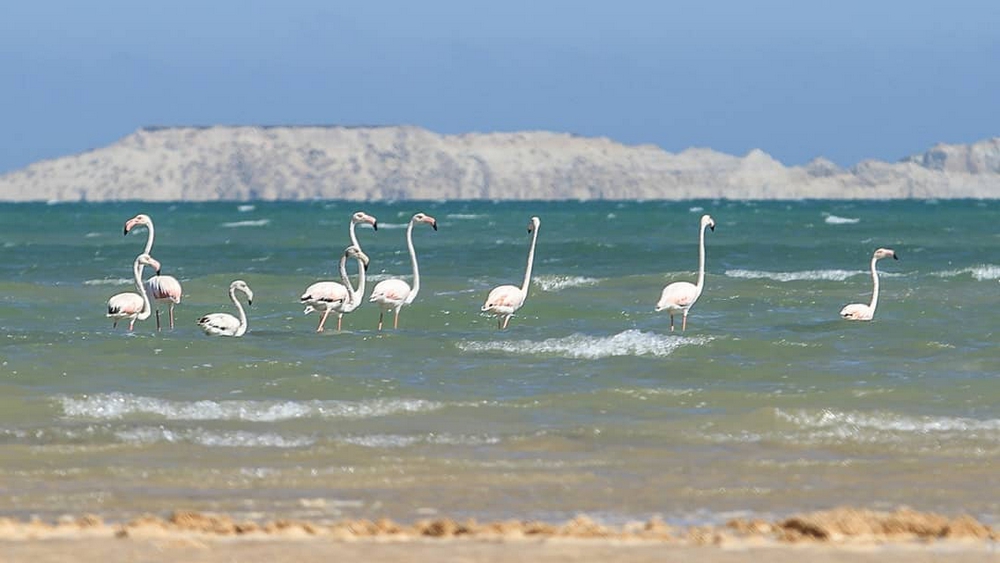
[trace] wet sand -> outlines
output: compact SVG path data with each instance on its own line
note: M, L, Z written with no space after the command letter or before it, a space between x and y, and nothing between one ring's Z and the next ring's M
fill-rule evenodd
M763 558L768 561L905 561L909 563L946 560L968 562L1000 560L1000 532L968 516L951 517L902 509L890 513L843 508L800 515L777 521L736 519L718 527L672 527L656 519L610 528L582 516L562 524L522 521L480 523L437 519L402 525L388 520L356 520L328 523L294 520L240 523L224 515L179 511L166 518L148 516L122 523L106 522L95 516L66 517L57 522L0 520L0 562L78 561L83 562L136 561L247 562L356 560L393 562L418 561L487 561L519 563L526 561L704 561L711 562L748 561Z

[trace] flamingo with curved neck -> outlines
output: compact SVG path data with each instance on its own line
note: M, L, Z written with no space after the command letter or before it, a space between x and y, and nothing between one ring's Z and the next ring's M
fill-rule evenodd
M528 232L532 236L523 283L520 288L513 285L502 285L495 288L490 292L484 304L481 308L482 312L497 316L498 330L506 329L511 318L516 311L522 307L527 297L531 277L540 220L538 217L532 217L528 225Z
M148 291L154 301L165 301L169 303L169 328L174 329L174 307L181 302L182 294L181 284L173 276L157 274L145 282ZM148 234L144 254L150 254L155 236L155 232L152 219L147 214L139 214L126 222L124 226L124 235L128 234L132 228L138 225L146 226ZM161 328L159 308L156 312L157 331Z
M253 292L244 280L235 280L229 285L229 296L238 311L239 318L227 313L213 313L205 315L198 319L197 323L207 335L221 336L240 337L244 335L248 327L248 320L244 309L236 295L237 290L244 293L248 301L248 305L252 305Z
M113 328L116 328L118 321L126 318L130 319L128 330L133 331L135 320L146 320L151 314L151 306L147 289L143 283L142 278L143 269L146 265L153 267L158 273L160 269L160 263L146 253L137 256L133 264L133 271L136 289L138 293L125 292L114 295L107 302L107 317L113 319Z
M400 309L404 306L412 303L416 298L420 288L420 279L418 263L412 239L413 226L418 223L425 223L430 225L436 232L437 228L436 220L432 217L423 213L417 213L409 221L406 232L407 247L410 255L413 273L413 284L412 288L404 281L397 278L384 280L378 283L373 289L369 302L377 303L381 309L379 319L378 330L382 330L384 313L393 310L394 314L393 329L398 328L398 321Z
M846 305L840 312L840 316L846 320L867 321L872 320L878 303L879 293L879 279L876 264L879 259L890 257L898 261L898 256L893 249L879 248L873 254L870 265L873 282L873 292L870 304L857 303Z
M682 313L682 331L686 330L686 320L690 309L700 296L704 288L705 266L705 229L709 228L714 232L715 220L707 214L701 217L700 222L699 245L699 264L697 284L684 281L671 283L662 290L661 296L655 308L657 312L667 310L670 316L670 330L674 331L674 314Z
M346 248L340 260L339 267L341 278L341 283L330 281L318 282L309 286L301 297L300 302L307 304L304 313L308 314L321 308L324 312L316 332L322 332L327 318L331 311L338 313L337 331L341 331L343 315L352 312L363 303L363 295L365 291L366 275L369 259L358 247L353 245ZM352 286L347 272L346 265L348 258L354 258L358 260L359 274L358 288Z

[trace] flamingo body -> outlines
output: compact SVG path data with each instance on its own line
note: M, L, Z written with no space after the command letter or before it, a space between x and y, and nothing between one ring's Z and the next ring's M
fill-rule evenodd
M332 312L336 312L338 316L337 330L341 331L343 315L354 311L362 302L365 286L365 274L369 261L368 257L356 246L351 246L346 248L340 262L341 283L331 281L317 282L308 287L305 292L300 298L300 302L305 305L304 314L309 314L314 311L323 311L323 315L317 328L316 332L322 332L328 315ZM348 257L356 258L359 263L359 278L358 289L354 289L351 285L346 269L346 262Z
M134 321L147 319L152 314L148 294L142 280L142 271L147 264L159 271L160 263L145 253L136 257L133 266L133 270L136 288L139 293L125 292L114 295L107 301L107 317L113 319L113 327L115 329L119 320L129 319L129 331L134 330Z
M873 292L870 304L857 303L846 305L840 312L840 316L846 320L859 321L870 321L873 319L877 305L879 296L879 279L877 271L877 261L883 258L891 257L896 260L899 258L893 249L879 248L873 254L870 265L873 281Z
M480 311L497 316L498 329L506 329L513 314L522 307L527 297L533 265L535 249L540 221L539 217L532 217L528 226L528 231L532 236L532 241L530 246L524 280L522 287L511 285L502 285L495 288L489 293L485 302Z
M368 301L377 304L381 309L379 319L378 330L382 330L384 314L389 311L394 311L394 320L393 327L398 329L398 320L400 311L403 306L411 304L417 296L420 288L420 279L417 258L412 240L412 231L415 223L428 223L436 232L437 228L436 220L432 217L423 213L417 213L410 220L405 233L413 271L413 286L400 279L395 278L384 280L376 284Z
M701 217L699 236L699 266L697 284L684 281L671 283L662 290L660 298L655 307L655 312L668 311L670 318L670 330L674 331L674 315L682 314L682 331L686 329L686 320L689 312L702 293L704 286L705 260L705 228L714 231L715 222L713 218L706 214Z
M235 295L238 290L247 296L248 305L252 304L254 294L244 280L236 280L231 283L229 290L229 295L239 313L239 317L226 313L211 313L198 318L197 323L206 334L214 336L240 337L244 335L248 326L247 318L242 305Z
M182 288L180 283L174 276L158 274L145 282L150 298L157 303L164 302L168 303L169 323L170 328L174 329L174 307L181 302L182 294ZM151 217L145 214L139 214L126 222L124 226L124 234L126 235L136 226L146 226L148 234L144 251L145 255L150 253L155 239L155 230ZM157 330L160 330L159 309L156 309Z

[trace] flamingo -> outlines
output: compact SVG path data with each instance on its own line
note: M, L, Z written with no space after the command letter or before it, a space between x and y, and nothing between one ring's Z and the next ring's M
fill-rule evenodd
M412 231L415 223L428 223L436 232L437 228L436 220L432 217L423 213L417 213L410 219L406 232L406 238L413 269L413 289L404 281L397 278L380 281L374 288L370 297L369 302L378 303L381 309L378 326L378 330L382 329L384 312L394 310L394 318L393 329L398 328L398 316L401 308L412 303L416 298L420 288L420 282L417 258L412 240Z
M114 295L107 302L108 311L106 316L113 319L113 328L116 328L118 321L126 318L130 319L128 331L133 331L135 320L145 320L151 315L151 307L147 291L142 281L142 272L146 265L153 267L158 273L160 269L160 263L148 254L144 253L137 256L133 265L135 283L138 293L125 292Z
M235 295L237 290L243 292L247 297L248 305L252 305L253 293L244 280L235 280L229 286L229 296L239 312L239 318L227 313L213 313L205 315L198 319L197 323L207 335L239 337L243 336L247 329L247 318L242 305Z
M529 287L540 220L538 217L532 217L527 228L528 232L532 237L523 284L520 288L513 285L502 285L495 288L490 292L481 310L497 316L498 324L498 329L502 330L507 328L510 318L524 303L527 297Z
M670 315L670 330L674 331L674 315L682 312L682 331L686 330L686 320L690 309L702 293L704 286L705 254L705 227L710 228L714 232L715 221L712 217L706 214L700 218L699 254L699 266L697 284L693 284L684 281L671 283L662 290L661 296L655 308L656 313L666 309Z
M180 283L175 277L167 275L155 275L145 282L150 294L155 301L169 301L169 328L174 329L174 307L181 302L182 290ZM147 214L139 214L126 222L124 226L124 235L128 234L135 225L143 225L147 227L148 235L144 253L150 254L153 244L155 235L153 221ZM161 328L159 307L156 308L156 315L157 331Z
M871 270L873 281L873 291L871 303L867 305L861 303L857 303L846 305L840 312L840 316L846 320L869 321L873 318L878 301L879 293L879 280L876 268L877 261L883 258L891 257L898 261L898 257L893 249L879 248L873 254L871 262Z
M299 300L306 305L304 313L308 314L316 310L323 310L324 312L316 332L323 332L326 319L331 311L338 313L337 332L341 330L343 314L352 312L362 303L365 290L366 270L370 259L356 245L346 247L339 264L342 283L330 281L318 282L309 286ZM359 267L358 289L352 287L347 273L346 262L349 257L357 259Z

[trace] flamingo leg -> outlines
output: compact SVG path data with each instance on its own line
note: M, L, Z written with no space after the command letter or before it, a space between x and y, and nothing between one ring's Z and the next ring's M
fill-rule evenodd
M502 328L502 318L501 316L497 316L497 322L498 330L501 330Z
M400 310L401 309L397 307L395 310L393 328L396 329L398 328L398 318Z
M155 312L156 322L157 331L161 331L160 312L158 308L157 308Z
M342 320L343 316L342 313L338 314L337 327L337 331L340 332L341 330L342 324Z
M670 314L670 330L673 331L674 331L674 318L673 314Z
M113 323L113 329L116 329L117 325L117 320L114 320Z
M330 311L328 308L324 313L320 320L320 322L316 330L316 332L323 332L325 323Z
M685 312L682 318L682 332L685 331L686 331L686 325L687 313Z
M129 327L128 329L130 332L133 331L134 326L135 318L134 318L130 320Z
M502 329L504 330L508 327L509 321L511 317L510 315L507 315L503 317L503 322Z
M171 330L175 329L174 328L174 307L175 305L172 301L169 307L169 325Z
M381 311L380 313L378 325L378 330L381 331L383 326L383 321L384 311Z

